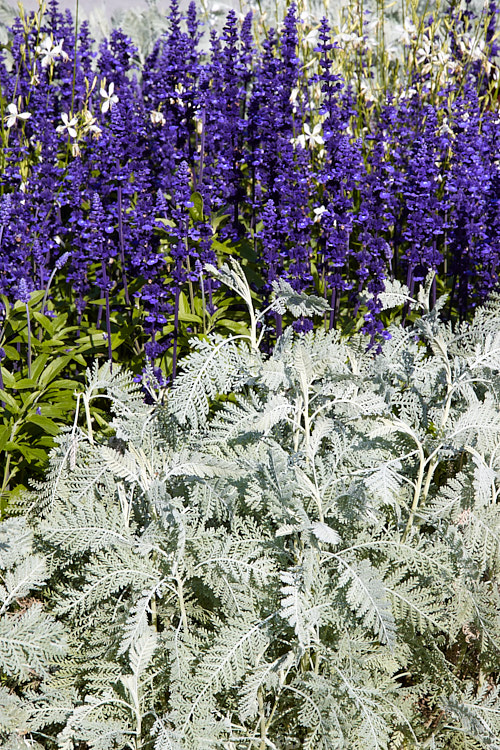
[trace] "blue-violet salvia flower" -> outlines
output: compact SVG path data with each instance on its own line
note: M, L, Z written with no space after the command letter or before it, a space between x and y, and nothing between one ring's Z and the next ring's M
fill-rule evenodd
M25 279L21 278L19 282L17 296L19 300L24 304L29 304L30 300L30 293Z

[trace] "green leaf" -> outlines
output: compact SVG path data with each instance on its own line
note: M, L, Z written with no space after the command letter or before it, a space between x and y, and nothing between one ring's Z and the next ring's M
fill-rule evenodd
M162 217L158 217L154 220L168 227L175 227L175 223L173 220Z
M128 336L127 336L125 331L119 331L111 334L111 347L113 351L126 341L128 340Z
M72 357L68 355L63 355L52 361L47 365L39 379L40 384L43 386L47 386L67 365L72 359Z
M60 430L59 426L52 420L44 416L33 413L27 415L24 422L34 424L43 429L47 433L54 436L58 434Z
M203 200L202 195L198 192L193 192L191 196L191 200L195 206L189 208L189 212L190 216L193 221L203 221L204 216L203 209Z
M25 443L14 443L10 442L6 446L7 450L18 450L29 463L36 461L45 461L47 458L47 452L44 450L39 448L35 448Z
M0 389L0 401L4 401L5 403L11 410L15 414L20 414L20 407L16 400L10 394L5 391Z
M254 248L253 244L247 240L242 240L237 242L234 246L236 250L239 257L253 263L257 262L258 256Z
M1 367L1 372L4 385L7 388L14 388L16 383L16 379L14 375L4 367Z
M9 300L4 294L0 295L0 300L5 309L5 315L6 319L8 319L10 314L11 309L11 305Z
M53 389L58 389L73 390L81 386L79 382L71 379L59 379L51 382L48 387L52 390Z
M202 319L197 315L194 315L189 312L183 312L179 311L179 320L182 322L186 322L200 324L202 323Z
M54 337L54 325L52 320L45 315L43 315L37 311L33 311L33 316L34 320L42 326L48 333L50 337Z
M218 320L218 325L222 326L231 331L237 334L249 334L249 329L248 325L244 322L237 321L225 318Z
M75 404L74 398L66 392L60 400L59 397L56 404L51 404L43 403L40 405L41 415L50 419L57 419L61 420L66 412L73 408Z
M6 445L10 438L12 429L10 425L2 425L0 428L0 451L4 450Z
M45 366L49 358L49 354L39 354L32 364L31 372L31 376L34 381L37 381L43 371L44 372L46 370Z
M33 390L37 389L37 383L31 378L22 378L15 383L15 389L20 390L27 390L25 389Z
M185 293L181 291L179 295L179 315L191 314L191 309L187 297Z
M211 225L215 232L220 225L224 223L225 220L229 218L229 214L226 212L227 208L221 208L217 213L212 213L211 218Z
M221 254L225 254L232 255L234 252L234 246L230 244L230 242L221 243L220 241L214 239L212 242L212 248L216 253Z
M13 360L18 361L21 357L20 353L18 352L16 347L13 346L5 343L3 347L4 349L7 360Z

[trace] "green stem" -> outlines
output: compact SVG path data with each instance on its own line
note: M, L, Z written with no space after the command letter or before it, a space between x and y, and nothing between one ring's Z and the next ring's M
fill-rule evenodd
M31 325L29 309L29 305L26 303L27 322L28 330L28 351L27 355L28 373L28 378L31 378L32 359L31 344Z
M11 454L8 452L4 470L2 486L0 490L0 519L2 521L4 512L6 506L5 497L7 487L11 478L10 473Z
M79 6L79 0L76 0L75 15L75 32L74 55L72 87L71 112L70 116L74 115L73 114L74 100L75 95L76 73L77 50L78 36L78 28Z

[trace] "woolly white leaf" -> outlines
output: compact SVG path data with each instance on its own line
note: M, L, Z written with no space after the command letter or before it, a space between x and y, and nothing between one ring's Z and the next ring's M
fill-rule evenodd
M412 298L408 287L396 279L392 281L387 278L384 283L384 291L377 294L377 298L382 310L390 309L396 307L409 303L410 309L414 308L417 304L417 301ZM373 294L365 294L363 299L373 298Z
M171 457L171 463L166 467L162 476L165 479L175 476L186 476L204 478L209 478L224 476L234 476L238 474L238 466L232 463L213 456L190 452L185 451L181 453L175 454Z
M393 505L398 501L400 494L403 481L401 474L402 465L400 461L395 461L390 464L386 463L377 468L370 476L365 479L365 485L382 504Z
M297 318L301 316L311 317L314 315L321 315L330 309L327 301L323 298L313 295L307 295L306 293L296 292L290 284L282 278L272 281L273 291L271 308L280 314L284 314L288 310Z
M148 614L151 610L150 601L155 592L157 587L155 586L152 590L145 593L144 596L140 597L137 602L131 610L124 627L124 634L118 651L119 655L125 653L134 643L138 641L141 637L148 629Z
M29 708L23 700L9 690L4 686L0 684L0 731L7 732L13 732L21 730L27 726L30 713Z
M191 340L192 351L182 362L182 372L177 376L169 393L169 407L181 424L185 424L189 420L194 431L204 426L209 409L209 400L221 394L230 392L241 375L245 360L234 342L217 334L211 334L208 340Z
M480 367L486 367L500 370L500 331L493 333L487 333L482 342L478 342L475 346L473 355L467 358L467 362L471 370L475 370Z
M28 526L25 517L15 517L4 520L0 525L0 569L12 567L18 560L30 554L33 536L33 532Z
M49 666L63 656L66 650L66 645L62 626L49 615L43 612L41 604L36 603L23 612L3 617L0 621L0 666L7 675L24 679L31 670L40 675L47 675Z
M268 434L274 426L285 419L292 410L292 406L286 398L280 395L277 395L272 397L266 405L265 410L257 417L250 421L248 425L249 430Z
M156 632L149 628L130 646L129 659L130 665L135 679L140 678L148 666L154 655L157 645L158 638Z
M361 562L349 565L344 563L345 568L339 580L339 587L349 584L346 594L347 600L353 610L366 626L372 628L382 643L388 644L393 649L395 645L395 636L396 630L393 615L386 594L385 588L376 571L366 559Z
M263 384L271 391L275 391L279 388L287 383L288 379L285 368L285 364L282 360L275 358L271 358L263 363L260 372L260 378Z
M129 452L122 454L115 450L104 445L101 449L101 454L107 468L116 476L127 481L134 482L139 482L140 475L135 457Z
M47 572L45 559L40 555L30 555L15 567L7 572L4 577L4 581L8 594L1 611L4 610L11 601L25 597L33 590L40 588L45 584Z
M326 524L321 522L315 522L311 528L314 535L321 541L329 544L336 545L341 541L341 537L336 531Z

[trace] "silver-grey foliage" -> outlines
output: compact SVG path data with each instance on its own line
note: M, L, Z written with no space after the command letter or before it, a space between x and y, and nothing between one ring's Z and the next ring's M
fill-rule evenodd
M361 334L344 341L336 331L297 335L287 328L271 356L261 353L250 292L242 270L232 265L216 273L248 302L252 324L250 336L212 337L194 346L171 390L149 389L157 402L147 407L129 376L106 365L88 373L89 385L79 404L85 418L59 436L46 479L26 500L26 517L7 520L0 526L1 608L0 617L0 732L7 747L18 747L21 736L48 748L63 748L179 750L293 748L340 750L500 748L500 701L495 683L500 664L500 600L498 582L500 547L499 481L500 473L500 297L477 312L474 322L453 328L438 319L443 300L430 310L430 279L411 307L419 314L414 325L393 325L379 355L372 354ZM103 394L113 400L115 437L111 443L93 434L88 403ZM283 284L275 288L274 309L321 313L325 305L300 298ZM388 284L382 300L386 306L408 302L408 289Z

